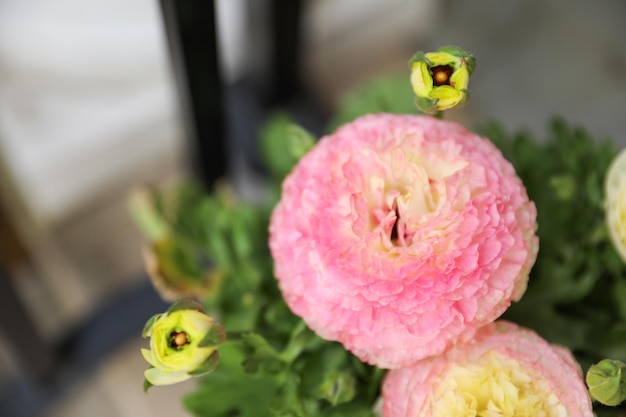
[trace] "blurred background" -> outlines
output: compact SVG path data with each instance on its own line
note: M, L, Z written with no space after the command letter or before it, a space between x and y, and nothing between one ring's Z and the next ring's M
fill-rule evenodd
M496 119L512 130L528 130L541 137L551 117L559 115L571 124L583 126L595 137L626 145L621 119L626 115L626 24L626 3L620 0L524 0L212 0L86 0L0 0L0 416L85 416L186 416L179 398L192 387L187 383L144 395L140 387L145 364L138 350L146 344L139 336L145 320L165 306L151 288L143 269L140 251L142 239L126 211L128 190L140 183L164 184L194 175L209 185L218 176L228 176L242 194L253 193L260 175L255 158L257 131L274 109L283 109L315 134L324 132L330 116L348 92L378 75L405 72L408 81L408 60L416 50L430 50L453 43L477 56L477 69L470 83L471 105L448 114L470 128Z

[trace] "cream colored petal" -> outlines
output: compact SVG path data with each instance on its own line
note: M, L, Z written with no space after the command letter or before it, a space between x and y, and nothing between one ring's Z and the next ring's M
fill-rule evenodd
M152 352L150 350L146 349L141 349L141 352L144 359L152 366L156 366L153 360Z
M169 373L163 372L157 368L150 368L144 372L145 378L152 384L156 386L169 385L173 384L187 380L191 378L191 376L185 372L175 372Z
M626 261L626 150L623 150L612 162L608 169L605 181L606 219L609 232L614 247L624 261Z

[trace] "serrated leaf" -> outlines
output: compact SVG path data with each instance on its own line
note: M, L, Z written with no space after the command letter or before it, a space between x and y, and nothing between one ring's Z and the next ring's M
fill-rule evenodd
M274 382L270 379L257 375L245 374L240 364L246 356L236 345L228 344L220 348L220 366L208 375L202 378L197 390L184 398L183 403L186 409L198 417L222 417L226 416L249 417L269 417L268 405L276 389Z
M298 355L312 343L319 339L306 325L302 320L298 325L293 328L290 337L288 344L280 355L281 358L287 362L293 362Z
M244 370L249 373L259 373L267 375L276 375L282 372L286 369L286 364L282 359L277 351L269 343L264 337L256 333L247 333L242 336L242 341L249 353L243 364Z

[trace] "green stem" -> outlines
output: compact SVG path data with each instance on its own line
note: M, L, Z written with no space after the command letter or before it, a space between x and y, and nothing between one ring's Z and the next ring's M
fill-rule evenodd
M386 373L386 370L376 367L373 371L370 380L366 393L367 397L372 399L372 403L375 402L379 395L382 381L382 379Z
M226 341L224 342L238 342L242 340L244 335L252 333L252 331L227 331L226 334Z

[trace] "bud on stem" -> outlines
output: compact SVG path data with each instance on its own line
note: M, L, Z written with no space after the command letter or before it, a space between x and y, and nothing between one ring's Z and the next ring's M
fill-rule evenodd
M609 406L616 406L625 401L626 401L626 364L617 360L604 359L598 363L591 366L586 376L586 382L592 399Z

